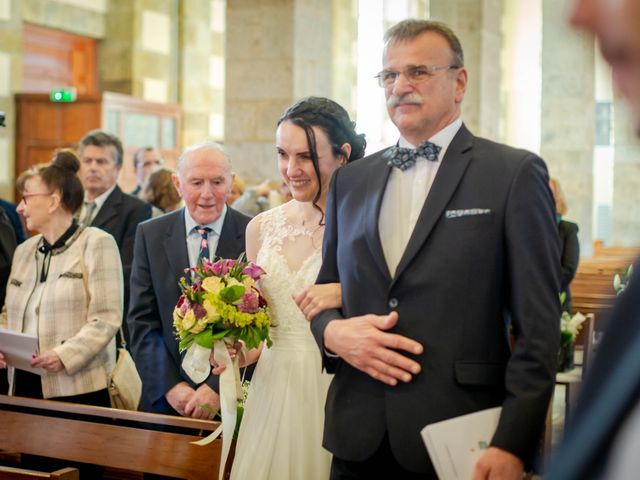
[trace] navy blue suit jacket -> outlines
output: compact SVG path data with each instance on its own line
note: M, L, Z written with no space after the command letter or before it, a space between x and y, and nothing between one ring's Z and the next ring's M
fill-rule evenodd
M447 150L396 273L392 277L386 265L377 223L390 168L381 152L347 165L335 172L328 196L323 262L317 283L341 282L343 309L326 311L313 319L311 327L322 352L324 329L331 320L371 313L383 315L396 310L400 318L392 331L414 339L425 347L422 356L407 355L421 364L422 370L410 383L389 387L339 359L324 356L324 366L335 375L329 390L326 408L324 446L340 459L362 461L374 454L386 431L395 457L407 469L436 477L419 432L426 424L500 405L504 408L491 445L510 451L528 463L537 447L554 383L559 342L559 246L555 210L544 162L534 154L472 136L463 125ZM513 353L509 348L508 331L510 324L517 339Z
M178 284L179 279L184 276L184 269L190 267L185 234L184 208L139 224L136 235L134 259L131 278L131 303L128 318L128 323L131 336L131 351L144 386L139 410L177 415L176 411L169 405L164 396L173 386L184 380L194 387L194 383L180 369L181 360L173 325L172 313L181 293ZM224 258L238 258L245 250L245 230L250 218L228 207L215 255ZM210 375L205 383L218 392L218 376Z

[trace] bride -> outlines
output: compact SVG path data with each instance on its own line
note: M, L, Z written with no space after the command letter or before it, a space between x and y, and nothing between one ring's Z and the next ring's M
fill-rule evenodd
M341 306L339 284L308 287L314 283L321 265L321 252L327 192L332 173L345 163L363 157L366 143L363 135L357 134L347 112L338 104L326 98L306 97L289 107L278 121L276 135L276 147L280 174L292 193L293 199L285 204L260 214L249 223L246 233L246 258L264 268L267 274L260 282L261 291L268 301L277 325L271 329L272 347L248 351L231 349L231 355L240 354L240 364L248 364L258 361L251 383L239 434L231 479L329 479L331 456L322 446L325 400L331 377L322 371L321 358L304 315L294 300L309 306L304 311Z

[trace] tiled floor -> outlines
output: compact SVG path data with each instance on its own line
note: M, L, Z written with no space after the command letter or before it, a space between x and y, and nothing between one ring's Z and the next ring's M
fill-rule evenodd
M556 385L554 395L552 414L552 446L557 445L561 439L564 428L565 412L565 385Z

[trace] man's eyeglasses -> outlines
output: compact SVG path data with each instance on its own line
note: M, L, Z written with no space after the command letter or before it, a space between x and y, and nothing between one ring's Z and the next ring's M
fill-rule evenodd
M43 192L41 193L31 193L23 194L22 197L22 202L23 200L25 204L29 203L27 201L28 198L36 196L48 196L52 194L53 193L47 192Z
M434 76L435 72L442 70L447 71L462 68L456 65L436 66L415 65L408 67L403 71L399 72L391 70L384 70L378 73L374 78L377 78L380 87L385 88L393 86L400 75L403 74L408 82L412 85L422 84Z

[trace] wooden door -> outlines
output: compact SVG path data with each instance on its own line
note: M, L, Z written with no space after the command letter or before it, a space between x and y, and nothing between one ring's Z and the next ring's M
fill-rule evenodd
M48 92L53 89L64 87L74 87L79 95L97 94L96 55L97 44L95 39L81 36L50 28L28 24L24 24L23 31L22 59L23 63L23 74L21 91L25 93Z
M54 103L50 101L48 94L16 94L16 177L30 166L50 160L55 149L66 147L74 148L85 133L101 126L101 96L80 96L75 103Z

